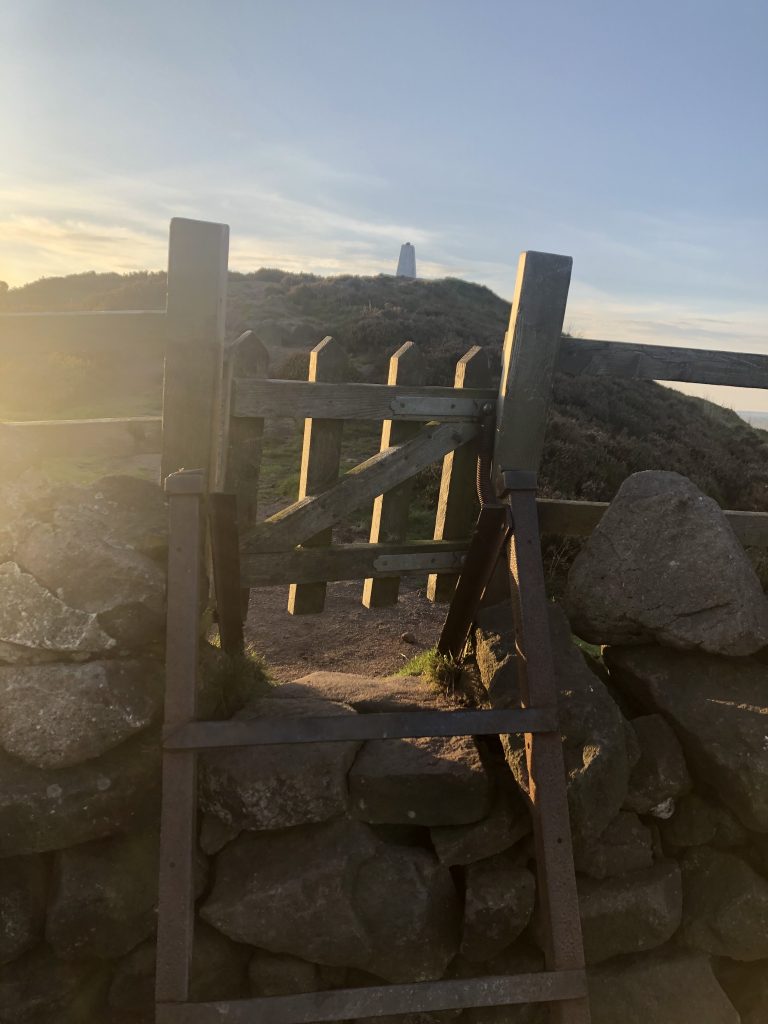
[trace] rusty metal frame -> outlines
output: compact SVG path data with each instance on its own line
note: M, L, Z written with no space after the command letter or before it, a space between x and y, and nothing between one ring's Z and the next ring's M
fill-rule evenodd
M166 482L170 508L167 653L156 997L156 1024L214 1024L226 1019L229 1024L298 1024L449 1009L548 1002L552 1024L589 1024L589 1011L565 786L565 770L559 730L535 499L535 479L532 474L505 474L506 516L511 514L515 527L509 538L510 569L522 700L520 709L390 713L294 720L266 719L243 722L203 722L196 719L197 668L204 531L205 474L184 472L171 475ZM189 975L195 923L193 863L196 838L196 752L203 749L277 743L334 742L359 739L496 734L524 732L546 947L546 971L535 974L436 981L319 992L292 996L195 1003L189 1001ZM459 618L462 624L477 611L485 569L474 569ZM488 535L486 562L502 547L498 512ZM222 582L232 612L236 581ZM231 551L232 539L219 538L219 551ZM230 558L221 558L220 571Z

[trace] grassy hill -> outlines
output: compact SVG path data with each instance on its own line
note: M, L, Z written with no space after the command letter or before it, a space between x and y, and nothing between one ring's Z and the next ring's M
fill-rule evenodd
M308 349L328 333L339 339L349 353L357 379L385 381L388 356L406 339L420 344L434 383L450 383L455 362L473 343L486 346L496 371L510 305L484 287L455 279L428 281L389 277L320 277L263 268L251 274L230 273L227 331L231 338L250 327L265 341L271 353L274 376L304 376ZM551 496L609 501L626 475L641 469L662 468L681 471L725 507L768 511L768 433L752 428L733 412L651 382L557 377L541 475L542 491ZM159 410L160 368L137 365L130 358L101 360L72 351L58 353L44 366L24 360L0 363L0 418L25 418L140 414ZM0 311L161 308L164 304L165 274L144 272L125 275L91 273L46 279L0 293ZM293 429L285 425L271 434L277 467L264 475L272 499L287 498L293 491L298 460ZM376 448L376 428L350 431L348 461Z

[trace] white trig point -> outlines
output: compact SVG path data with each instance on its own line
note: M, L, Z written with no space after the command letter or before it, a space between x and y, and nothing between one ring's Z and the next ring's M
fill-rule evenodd
M415 248L410 242L406 242L401 247L396 274L398 276L412 278L416 278Z

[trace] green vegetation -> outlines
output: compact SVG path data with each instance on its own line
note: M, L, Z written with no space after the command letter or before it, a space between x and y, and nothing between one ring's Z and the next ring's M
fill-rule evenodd
M486 345L494 373L498 372L500 349L510 305L484 287L453 279L426 281L385 276L324 278L264 268L251 274L230 274L227 331L231 338L251 327L270 349L274 374L299 380L306 375L309 348L329 333L338 339L349 353L352 379L384 382L390 354L408 338L419 344L433 384L451 382L456 360L473 344ZM731 411L651 382L616 379L558 376L539 477L544 496L609 501L628 475L643 469L670 469L687 476L724 507L768 512L768 433L753 428ZM161 367L137 364L129 352L103 358L70 351L54 354L44 366L20 358L0 365L0 418L14 419L138 415L160 412ZM145 272L133 274L84 274L46 279L0 293L0 311L161 308L164 303L165 274ZM288 418L268 426L261 477L261 505L271 511L293 499L297 493L303 421ZM431 537L441 467L436 465L416 478L408 534L415 538ZM341 469L348 469L377 451L381 427L372 423L346 424ZM546 562L551 592L556 593L579 544L575 541L545 537ZM367 536L371 512L362 509L337 535L339 540L358 540ZM768 557L755 553L755 561L768 579Z

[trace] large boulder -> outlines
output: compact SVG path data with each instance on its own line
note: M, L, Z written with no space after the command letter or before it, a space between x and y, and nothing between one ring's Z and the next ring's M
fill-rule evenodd
M626 809L642 814L650 813L663 817L671 810L675 800L689 792L692 784L681 746L673 730L662 715L652 714L634 718L630 724L637 738L641 756L631 771L628 791L624 804Z
M164 634L165 572L156 561L132 548L109 543L75 520L62 523L35 523L16 546L16 561L25 572L29 573L67 605L96 615L102 629L124 647L138 647L161 640Z
M595 879L602 879L650 868L653 862L653 843L650 829L633 812L621 811L598 838L588 843L579 842L574 845L574 863L577 871Z
M666 948L643 956L623 958L588 972L592 1024L707 1024L739 1024L739 1015L717 982L708 958Z
M550 605L550 632L558 693L558 707L567 775L567 790L572 832L576 841L590 842L600 836L618 813L627 795L630 769L630 758L627 745L628 728L620 712L601 681L587 666L578 649L572 642L568 621L558 606ZM528 776L523 736L503 737L507 760L517 781L524 793L528 792ZM519 698L516 688L511 691L498 690L493 707L517 707Z
M483 818L491 808L492 785L480 758L476 744L471 737L460 736L368 741L357 756L349 775L351 810L356 817L369 823L415 824L433 826L466 824Z
M718 981L741 1016L741 1024L764 1024L768 1018L768 960L746 963L721 958L714 960L713 965Z
M97 757L149 726L159 716L162 699L163 666L150 659L117 660L6 667L0 667L0 745L5 751L38 768L63 768Z
M156 827L128 835L99 840L63 850L56 857L52 890L46 923L46 939L62 958L113 958L122 956L151 935L155 926L158 884L159 834ZM196 864L196 888L199 893L205 884L206 862L199 854Z
M491 959L517 939L529 922L533 911L536 888L534 876L526 868L518 866L503 854L469 865L465 873L465 911L460 953L469 960L480 961Z
M358 742L318 743L254 746L206 753L201 759L200 800L203 809L217 817L230 828L275 829L323 821L345 813L348 801L347 774L360 746ZM238 720L296 717L319 717L354 715L354 711L345 705L315 697L287 697L280 699L267 697L254 700L233 717Z
M318 992L333 988L340 988L344 986L347 972L345 968L336 968L320 965L285 954L279 954L257 949L251 957L248 968L248 974L252 995L266 997Z
M630 873L600 881L589 879L578 879L578 892L586 963L595 965L615 956L650 950L667 942L680 926L682 911L682 894L680 870L675 861L665 861L643 871Z
M466 825L432 827L431 832L431 841L439 860L447 866L471 864L507 850L531 832L531 822L529 813L516 789L509 793L505 787L498 791L488 815L480 820Z
M648 471L635 474L626 480L574 562L569 575L565 603L576 633L589 642L620 645L656 642L666 646L734 656L750 655L768 644L768 604L754 570L719 506L699 491L690 481L676 473Z
M0 643L31 652L37 650L62 654L92 654L106 651L115 646L115 640L102 629L95 614L70 607L45 588L31 575L23 572L15 562L8 561L0 565Z
M488 693L491 704L495 705L507 695L517 691L517 667L515 651L515 639L512 609L510 603L505 601L499 604L481 608L476 616L475 641L475 655L482 683Z
M457 949L459 938L459 904L450 874L427 850L386 845L363 823L344 820L272 832L244 832L218 855L214 887L201 909L203 918L236 941L245 942L275 953L286 953L321 965L358 967L395 983L440 978Z
M3 859L0 869L0 965L17 958L35 945L42 937L45 917L47 878L46 867L42 857L13 857Z
M0 967L0 1021L4 1024L84 1024L100 1019L100 1008L109 980L108 968L102 963L87 961L66 962L56 958L51 950L41 945L20 959Z
M451 966L451 977L463 979L538 973L544 970L544 957L537 948L520 943L515 943L492 958L482 962L475 962L461 955L457 956ZM550 1018L549 1008L544 1002L467 1008L461 1016L470 1024L549 1024Z
M706 953L747 961L768 958L768 881L737 856L703 847L688 850L682 861L683 883L683 913L681 940L688 946Z
M134 828L138 822L157 812L159 801L160 766L160 747L157 733L149 730L98 757L78 765L56 770L33 767L7 755L0 753L0 857L49 851L59 849Z
M690 652L679 652L649 646L636 648L610 648L605 653L605 660L615 681L649 711L661 713L672 726L683 748L689 765L698 779L708 785L748 828L760 832L768 832L768 758L766 754L766 716L768 712L768 666L755 659L729 659Z

